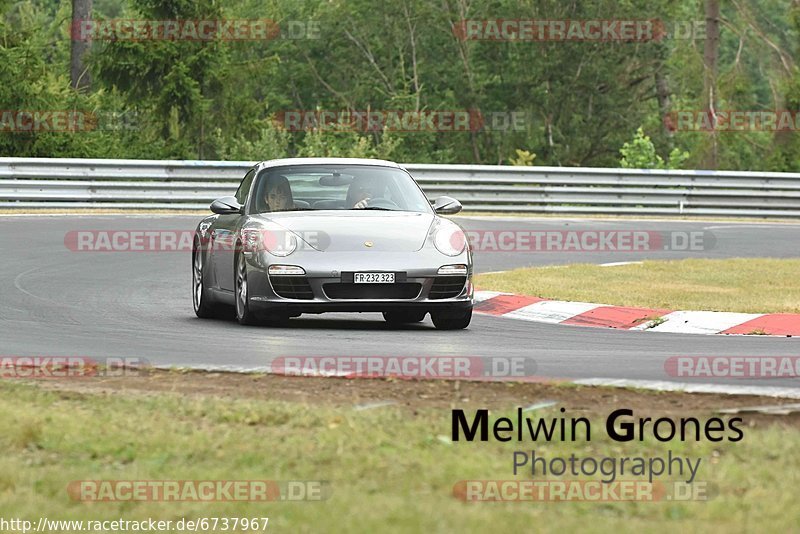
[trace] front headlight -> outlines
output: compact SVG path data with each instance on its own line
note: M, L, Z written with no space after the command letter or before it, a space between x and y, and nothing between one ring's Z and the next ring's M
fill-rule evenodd
M245 252L257 252L263 250L277 257L285 257L290 255L297 249L298 245L296 236L291 232L284 230L271 230L260 228L248 228L242 230L243 247Z
M448 256L459 256L465 249L467 240L463 230L456 224L448 220L442 219L434 230L433 237L434 244L437 250Z
M271 254L278 257L286 257L293 253L298 247L297 239L293 233L288 231L277 231L273 232L266 232L264 239L264 248Z

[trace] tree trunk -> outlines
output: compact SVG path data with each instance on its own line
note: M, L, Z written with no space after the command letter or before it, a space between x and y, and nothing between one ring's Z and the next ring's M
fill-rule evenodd
M666 65L670 52L663 43L659 43L657 50L658 61L655 66L654 71L655 92L665 137L668 142L670 151L673 147L673 137L676 126L671 115L671 93L669 80L666 74L667 69Z
M88 89L91 84L91 77L84 63L85 56L91 45L91 40L86 40L80 39L79 29L81 22L91 19L92 7L92 0L72 0L72 32L70 70L70 76L71 86L75 89L81 90Z
M664 128L664 132L667 138L671 139L673 135L673 129L669 126L670 110L670 92L668 80L660 68L655 74L655 81L656 95L658 103L660 116L662 117L662 121Z
M704 48L704 111L709 114L713 124L717 123L715 117L717 110L717 77L719 50L720 28L720 0L706 0L705 5L706 33L707 32ZM707 167L711 169L717 169L718 149L718 138L716 130L712 127L710 149L707 155L706 162Z

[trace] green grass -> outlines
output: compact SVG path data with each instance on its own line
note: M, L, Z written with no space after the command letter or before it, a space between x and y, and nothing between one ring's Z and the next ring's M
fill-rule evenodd
M602 421L595 422L591 443L452 443L441 437L449 434L449 410L418 412L390 406L367 411L276 402L162 394L119 395L48 392L30 386L0 383L0 444L5 452L0 459L0 509L3 517L79 519L170 519L212 517L270 517L269 529L296 532L476 532L575 531L587 529L602 532L643 531L789 531L800 525L800 512L794 490L800 478L800 431L773 426L763 429L745 429L745 439L737 443L661 443L654 440L621 444L601 438ZM463 503L452 496L453 484L466 479L512 479L511 451L533 448L544 456L626 456L679 454L703 457L698 479L718 484L719 494L707 502L609 503ZM253 479L330 481L332 493L328 501L293 503L80 503L68 499L65 488L71 480L137 479Z
M626 306L636 306L660 309L702 310L759 313L800 313L800 284L797 277L800 272L800 259L774 259L748 258L744 259L691 259L671 261L648 261L638 264L609 267L587 264L552 267L518 269L496 274L479 275L475 277L475 285L482 289L531 295L558 300L581 301Z

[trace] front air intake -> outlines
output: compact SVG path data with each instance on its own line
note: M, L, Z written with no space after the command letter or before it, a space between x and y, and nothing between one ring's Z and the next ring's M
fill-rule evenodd
M289 299L308 300L312 300L314 297L313 291L308 281L305 276L271 276L270 279L273 289L278 296Z

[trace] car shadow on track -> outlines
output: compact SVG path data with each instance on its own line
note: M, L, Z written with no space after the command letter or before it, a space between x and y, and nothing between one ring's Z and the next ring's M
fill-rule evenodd
M373 320L365 318L361 319L317 318L294 318L281 326L289 328L310 329L362 330L377 331L414 331L418 332L429 331L435 331L435 327L428 321L424 321L419 323L407 324L400 326L391 326L379 317Z
M413 323L400 326L391 326L378 314L363 314L363 318L357 316L361 314L348 314L353 315L352 319L337 317L331 317L307 315L270 325L262 325L249 327L238 325L235 316L211 319L200 319L189 315L188 320L194 322L213 323L221 325L228 324L241 328L276 330L284 329L293 330L311 329L328 330L370 331L431 332L437 332L429 318L419 323Z

